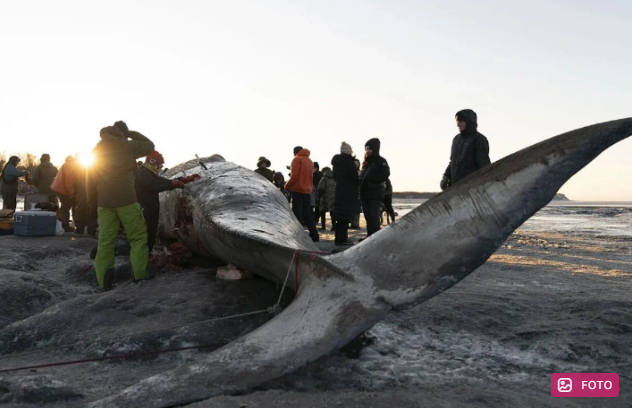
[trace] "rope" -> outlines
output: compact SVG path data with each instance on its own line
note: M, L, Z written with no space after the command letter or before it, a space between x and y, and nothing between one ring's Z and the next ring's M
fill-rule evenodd
M262 310L250 312L210 319L142 332L133 333L115 338L107 338L101 341L114 340L148 334L206 323L242 317L250 316L267 312L276 315L281 311L280 303L290 274L292 270L293 263L295 267L295 275L296 289L298 292L298 276L300 252L322 255L329 253L324 252L304 251L296 250L293 254L278 300L273 306ZM111 360L133 358L197 349L212 347L212 343L200 345L159 350L147 352L133 353L118 355L66 361L18 367L6 369L1 369L0 373L4 373L42 368L79 364L102 361ZM83 341L52 348L36 350L15 355L0 356L0 360L5 360L11 358L17 358L39 353L59 350L78 346L84 344L96 344Z

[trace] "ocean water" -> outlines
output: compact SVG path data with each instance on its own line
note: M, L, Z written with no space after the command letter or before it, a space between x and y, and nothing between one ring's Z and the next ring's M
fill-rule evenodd
M519 230L534 231L562 232L575 235L589 234L609 236L632 236L632 202L596 201L553 201L537 213L521 226ZM427 200L416 199L398 199L393 202L394 210L401 216L405 215Z

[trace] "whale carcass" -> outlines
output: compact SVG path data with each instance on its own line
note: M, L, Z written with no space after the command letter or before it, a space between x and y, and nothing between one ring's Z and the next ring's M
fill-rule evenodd
M564 183L606 149L632 134L632 117L590 126L554 137L515 153L479 171L456 184L445 192L429 200L387 228L343 252L326 256L315 254L318 250L291 212L285 199L272 184L252 171L217 158L203 159L206 171L194 160L181 166L170 175L200 173L205 176L181 192L169 192L162 197L163 212L161 219L166 228L194 251L221 259L280 283L288 279L288 285L296 291L296 298L284 311L260 328L189 365L145 379L118 394L92 404L101 407L171 406L209 398L217 395L243 392L257 385L290 372L342 346L372 326L391 310L414 306L448 289L484 263L520 225L548 203ZM288 267L296 255L300 258L298 271L288 274Z

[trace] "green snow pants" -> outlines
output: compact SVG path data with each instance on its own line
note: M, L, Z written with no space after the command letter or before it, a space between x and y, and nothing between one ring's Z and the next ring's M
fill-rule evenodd
M98 218L99 230L97 255L95 259L95 270L98 283L101 288L103 287L105 272L114 267L115 246L120 224L124 227L128 240L131 246L130 259L134 276L134 280L143 280L149 277L147 269L148 263L147 230L142 213L140 204L136 203L131 205L123 207L112 208L98 207Z

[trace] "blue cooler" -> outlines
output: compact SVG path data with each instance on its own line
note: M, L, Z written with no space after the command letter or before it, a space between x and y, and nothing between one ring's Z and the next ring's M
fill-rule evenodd
M56 226L57 220L56 213L47 211L34 211L20 211L15 213L14 218L14 235L23 236L54 236L56 232Z

